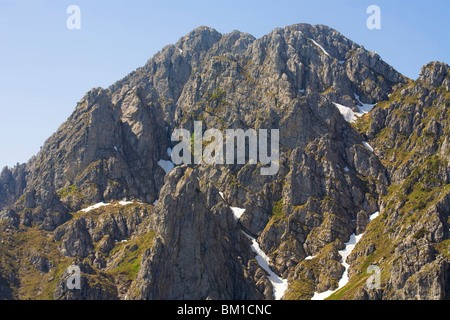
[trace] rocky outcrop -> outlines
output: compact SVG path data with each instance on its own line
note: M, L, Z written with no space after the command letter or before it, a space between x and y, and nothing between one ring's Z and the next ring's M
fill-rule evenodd
M7 167L2 170L0 174L0 210L4 209L4 208L13 204L22 194L27 182L26 178L27 174L26 165L22 164L23 165L18 165L11 169Z
M71 275L67 271L62 275L57 284L54 293L55 299L60 300L117 300L118 298L117 289L112 278L111 277L94 269L88 264L76 260L72 263L80 268L80 289L67 288L67 283Z
M329 27L299 24L277 29L259 39L238 31L223 35L208 27L199 27L180 39L176 44L166 46L144 65L107 89L95 88L88 92L65 123L46 142L39 153L26 164L4 169L0 175L0 221L7 225L8 245L20 241L21 248L34 237L49 245L45 252L20 249L21 258L11 264L28 261L16 276L24 278L26 269L41 273L40 292L51 292L59 299L273 299L272 285L250 249L250 241L241 231L251 234L269 257L271 270L290 282L285 299L309 299L317 292L336 289L345 269L339 254L352 234L363 236L348 259L350 284L339 297L368 299L439 299L448 295L448 188L449 170L448 94L449 78L447 65L435 62L424 66L417 81L412 81L404 77L380 58ZM172 131L178 127L192 131L194 121L201 121L204 129L280 129L279 169L275 175L260 176L261 164L178 166L167 175L159 160L169 160ZM70 292L65 286L68 275L60 272L70 262L81 266L83 290ZM378 264L383 272L382 288L372 292L363 285L368 262ZM5 296L29 297L36 292L11 280L6 281ZM373 109L350 124L337 105L356 112L376 103ZM234 219L230 206L246 209L240 219ZM1 257L6 261L12 249L8 246ZM369 216L379 210L381 216L370 222ZM96 203L103 204L95 209L80 211ZM23 238L22 233L34 235Z
M170 173L164 186L156 210L154 223L158 236L151 251L147 250L142 257L143 261L136 279L132 287L140 293L132 298L145 299L197 299L257 299L262 297L247 274L247 265L251 257L248 240L242 233L233 218L232 213L220 197L218 192L211 184L201 185L197 171L187 167L178 167Z
M361 269L367 259L381 268L381 288L375 291L362 287L356 293L355 297L365 299L445 299L448 295L449 278L448 273L449 258L448 252L450 200L448 152L445 141L450 132L448 111L449 103L448 97L449 69L448 65L434 62L422 67L419 79L401 87L392 93L388 101L378 104L369 117L360 123L372 145L379 150L377 154L388 170L391 182L388 192L381 197L380 202L381 219L372 227L369 223L367 239L363 238L349 259L353 262L351 273L356 275L366 271ZM373 249L367 250L370 244Z

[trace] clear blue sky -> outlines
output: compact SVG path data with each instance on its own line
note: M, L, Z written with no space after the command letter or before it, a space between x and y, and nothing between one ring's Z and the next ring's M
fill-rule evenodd
M0 167L26 161L37 152L46 139L64 122L87 91L94 87L107 87L142 65L166 44L175 43L179 38L200 25L210 26L222 33L228 33L236 29L259 37L269 33L272 29L298 23L324 24L336 29L352 40L379 54L387 62L407 77L416 78L422 65L435 60L449 63L450 43L448 21L450 0L415 1L411 0L322 0L309 1L295 0L258 1L234 0L145 0L0 0ZM381 30L369 30L366 26L366 8L373 3L381 8ZM67 7L73 3L81 8L81 30L67 30Z

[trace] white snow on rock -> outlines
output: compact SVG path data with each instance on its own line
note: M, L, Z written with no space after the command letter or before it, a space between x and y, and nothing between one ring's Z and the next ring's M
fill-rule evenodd
M341 262L345 269L343 274L338 284L338 288L334 290L328 290L324 292L320 293L315 293L311 300L322 300L328 297L335 292L343 287L347 284L349 280L348 273L349 264L347 264L346 260L354 248L357 243L361 238L363 234L358 235L352 234L349 240L345 245L344 249L337 252L341 255Z
M364 141L361 143L368 149L372 152L374 152L373 148L366 142Z
M283 296L288 287L288 283L287 279L282 279L278 276L270 269L269 264L270 259L261 249L256 239L252 237L243 231L242 231L244 235L252 241L251 247L252 251L256 253L256 259L258 263L268 274L267 278L271 282L273 289L273 293L275 300L280 300ZM236 207L230 207L233 213L235 221L238 221L242 215L245 211L245 209ZM223 193L219 191L220 196L223 198Z
M107 203L101 202L96 204L95 204L84 209L80 210L80 211L84 212L88 212L92 210L97 209L101 207L110 205L110 203Z
M312 296L311 300L323 300L328 297L333 293L336 292L332 290L328 290L320 293L315 292L313 298Z
M344 170L345 172L349 172L350 171L348 167L345 167Z
M343 61L338 61L338 63L342 65L343 64L345 63L345 60L341 60Z
M107 203L102 202L95 204L86 208L79 210L83 212L88 212L92 210L97 209L102 207L111 205L111 203ZM115 206L119 205L124 206L131 204L137 203L138 204L144 204L141 202L137 202L121 200L116 203Z
M308 256L303 259L305 260L310 260L315 258L317 256Z
M236 221L239 220L242 215L245 211L245 209L236 207L230 207L233 213L234 217Z
M376 211L376 212L369 216L369 222L375 219L375 218L379 216L379 211Z
M173 162L169 160L162 160L162 159L158 161L158 165L166 172L167 175L172 169L174 169L175 166Z
M119 204L123 206L130 204L131 204L135 203L131 201L119 201Z
M349 265L346 261L348 256L350 255L356 245L365 233L362 233L358 235L352 234L350 237L349 241L345 244L345 248L337 252L341 255L341 262L345 269L343 274L338 284L338 288L334 290L328 290L324 292L320 293L315 293L311 300L323 300L328 297L335 292L339 290L347 284L349 280L348 273ZM378 217L380 211L377 211L369 216L369 222Z
M359 235L352 234L349 240L346 244L345 242L345 247L344 249L339 251L340 256L341 255L342 259L342 263L345 268L344 274L343 275L339 282L339 286L338 289L342 288L343 286L347 284L349 280L348 276L348 272L349 264L347 264L346 260L349 255L350 255L357 243L361 238L363 234L359 234Z
M251 247L252 251L256 253L256 257L255 258L260 266L268 273L267 277L271 283L273 287L273 294L275 300L280 300L285 293L288 287L288 279L283 279L277 275L270 269L269 265L270 259L261 249L256 239L252 237L243 231L242 231L252 242Z
M366 113L370 111L374 108L375 104L368 104L362 103L359 96L355 93L354 92L354 96L357 101L358 101L361 106L357 106L362 114Z
M275 274L270 268L269 265L270 258L262 251L256 239L252 237L243 231L242 232L245 236L251 240L251 247L252 251L256 253L256 259L258 263L268 274L267 278L271 282L273 289L273 295L275 300L280 300L285 293L288 287L288 279L283 279ZM235 221L238 221L242 215L245 211L245 209L236 207L230 207L233 213ZM223 193L219 191L220 196L224 199Z
M374 108L375 104L366 104L361 102L358 95L354 92L354 96L360 105L356 105L359 111L355 112L351 108L337 103L332 102L338 109L343 116L346 121L352 123L354 122L360 117Z
M349 107L347 107L337 103L332 103L337 107L339 111L342 115L346 121L352 123L356 121L358 117L362 115L363 114L355 112Z
M325 49L319 44L314 40L310 38L309 38L313 43L319 47L322 51L323 52L327 55L331 57Z
M223 192L220 192L219 190L219 194L223 200L225 200Z

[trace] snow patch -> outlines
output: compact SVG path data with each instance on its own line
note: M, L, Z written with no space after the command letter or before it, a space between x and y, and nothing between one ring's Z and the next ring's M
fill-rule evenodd
M118 151L118 150L117 146L114 146L114 149L117 153Z
M245 209L236 207L230 207L233 213L234 217L236 221L239 220L242 215L245 211Z
M373 148L366 142L364 141L362 141L362 144L368 149L372 152L374 152Z
M328 290L324 292L320 293L315 293L311 300L322 300L328 297L335 292L343 287L347 284L349 280L348 273L349 265L346 261L347 258L351 253L358 242L361 238L363 234L358 235L352 234L350 237L349 241L345 243L345 248L337 252L341 255L341 262L345 269L343 274L341 278L338 283L338 287L334 290Z
M347 122L352 123L356 121L358 117L362 115L362 114L355 112L350 108L337 103L332 102L337 107L339 111Z
M373 220L379 216L379 211L376 211L376 212L369 216L369 222Z
M375 104L366 104L361 102L358 95L354 92L354 96L357 101L360 105L355 105L358 109L357 113L351 109L352 108L336 103L332 102L338 109L343 116L346 121L351 123L355 122L358 118L372 110L374 108Z
M130 204L131 204L135 203L131 201L119 201L119 204L123 206Z
M345 172L349 172L350 171L348 167L346 167L344 168Z
M328 297L335 292L339 290L347 284L349 280L348 274L349 264L346 262L347 258L351 253L358 242L363 237L364 233L358 234L360 235L352 234L349 240L345 245L345 249L338 251L341 256L341 262L345 269L343 274L338 284L338 288L334 290L328 290L324 292L320 293L315 293L311 300L323 300ZM379 216L379 210L369 216L369 222Z
M280 300L285 293L288 287L288 279L283 279L277 275L270 269L269 265L270 259L261 249L256 239L241 230L246 237L251 240L251 248L254 253L257 253L255 258L260 266L268 273L267 278L271 282L273 289L273 295L275 300ZM245 209L236 207L230 207L233 213L235 219L237 222L245 211ZM225 200L222 192L219 191L220 196Z
M315 258L317 256L308 256L303 259L305 260L310 260Z
M319 47L322 51L323 52L327 55L331 57L325 49L319 44L314 40L310 38L309 38L313 43Z
M255 258L260 266L268 273L267 279L272 283L274 299L279 301L283 297L288 287L288 279L283 279L277 275L270 269L269 265L270 259L261 249L256 239L252 237L243 231L244 235L252 241L251 247L252 251L256 253L256 257Z
M110 205L110 203L107 203L101 202L96 204L95 204L84 209L80 210L80 211L84 212L88 212L95 209L101 208L101 207Z
M223 200L225 200L223 192L220 192L219 190L219 195L221 196Z
M338 61L338 63L342 65L343 64L347 61L343 60L342 61Z
M375 104L366 104L362 102L361 101L359 96L355 93L354 92L354 96L355 98L361 106L357 106L362 114L364 114L370 111L374 108Z

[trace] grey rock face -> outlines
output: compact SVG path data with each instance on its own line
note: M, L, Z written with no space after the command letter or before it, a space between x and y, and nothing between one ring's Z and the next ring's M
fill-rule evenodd
M448 90L449 81L447 77L448 73L448 66L442 63L437 62L433 62L428 64L421 69L419 76L419 80L420 80L431 86L439 87L440 85L444 83L444 80Z
M56 241L62 241L62 246L61 250L63 254L69 257L80 257L85 258L93 249L92 239L91 238L84 219L78 219L71 223L67 224L67 226L60 228L55 231L54 237Z
M25 222L35 222L50 231L68 219L67 212L79 210L84 204L129 197L152 203L162 185L163 171L156 163L162 158L167 158L166 151L170 144L168 130L180 126L192 126L192 120L201 114L207 127L214 126L226 119L229 127L254 127L255 120L257 127L283 127L281 141L287 148L305 147L307 143L330 131L320 126L312 126L308 123L312 118L325 123L338 119L337 131L345 130L345 125L330 101L355 104L354 93L358 94L363 101L371 102L384 98L386 92L390 92L393 84L403 80L402 76L389 67L377 56L367 52L332 29L322 26L297 25L278 30L260 39L237 31L224 36L211 28L199 27L184 37L176 44L167 46L144 66L105 90L99 88L91 90L80 102L72 115L46 143L39 154L25 166L30 173L23 194L30 195L25 203L18 203L18 210L31 209ZM204 99L217 88L224 88L226 107L219 105L212 114ZM363 85L367 79L378 85L383 93ZM4 185L13 188L12 178L4 171ZM9 201L13 202L25 187L20 185ZM66 189L75 186L78 192L66 195ZM357 65L339 63L347 56L348 61L356 61ZM327 91L323 96L307 94ZM338 138L339 134L333 129L332 138ZM366 71L360 75L361 67ZM325 55L320 46L327 50Z
M80 263L80 260L75 260L72 264L79 266L81 275L80 280L80 289L67 288L67 282L70 276L67 272L64 273L57 283L54 293L55 299L60 300L118 300L117 290L111 278L104 273L98 272L89 265L85 263Z
M143 66L106 89L96 88L88 92L65 123L46 142L39 153L26 164L3 170L0 176L0 219L19 229L47 231L57 250L56 258L32 257L32 265L48 275L54 272L52 262L71 258L83 268L83 290L70 292L64 287L67 274L58 279L53 296L60 299L273 299L272 286L256 260L244 231L254 236L270 260L270 268L290 283L286 299L309 299L316 292L335 289L344 271L338 252L353 233L365 235L348 260L350 278L360 275L367 259L377 262L389 261L392 267L384 288L374 292L359 287L350 298L398 298L407 299L442 298L447 287L448 258L440 249L448 238L448 199L444 194L450 177L447 103L449 81L448 66L434 62L424 67L417 82L409 81L380 58L329 27L299 24L277 29L259 39L238 31L223 35L208 27L199 27L180 39L176 44L166 46ZM272 176L260 176L260 164L179 166L167 175L157 162L169 159L168 148L175 146L169 137L176 127L192 131L194 121L202 121L204 129L280 129L280 159L278 172ZM345 120L334 103L342 104L356 111L363 104L378 104L370 113L351 125ZM409 204L418 205L414 225L406 224L406 208L416 209ZM108 207L84 213L80 209L102 201L110 203ZM376 211L386 218L375 233L377 222L369 222L369 216ZM400 193L420 195L436 190L426 199L402 197ZM236 222L229 206L246 209ZM123 206L116 202L125 199L135 203ZM389 247L393 241L397 249Z
M6 167L1 171L0 176L0 211L7 206L11 205L19 198L23 191L26 186L26 177L27 173L26 166L22 164L10 169Z
M350 273L358 274L358 267L365 259L369 259L377 264L382 270L381 288L375 291L361 288L354 297L364 299L446 299L448 295L449 279L448 275L449 203L450 195L448 187L449 179L449 164L446 149L446 138L450 132L447 110L449 105L447 84L449 68L447 64L434 62L422 67L419 79L401 87L392 93L390 99L373 110L370 124L366 132L370 143L380 150L379 157L388 170L391 182L390 188L380 199L381 220L375 224L374 230L368 225L368 238L355 248L355 252L350 257L353 263ZM369 238L373 246L369 249Z
M249 244L247 239L240 231L232 217L231 210L226 207L216 190L210 185L201 186L196 171L187 167L178 167L168 175L166 183L161 192L161 197L157 206L154 223L158 237L152 251L148 250L144 253L143 262L134 285L140 293L136 298L151 299L255 299L262 297L246 274L246 266L250 259Z
M35 268L40 271L46 273L48 272L51 266L49 261L48 258L38 253L36 253L31 257L30 261Z

